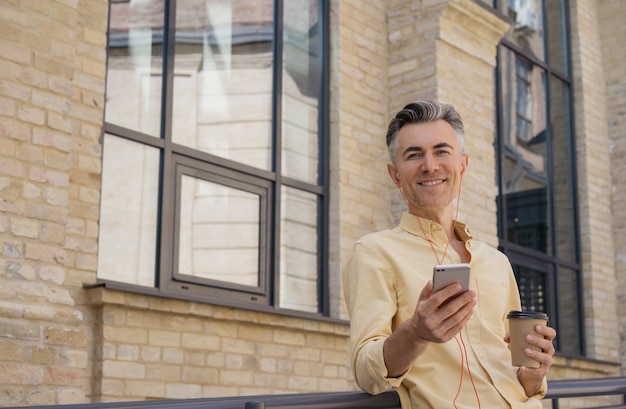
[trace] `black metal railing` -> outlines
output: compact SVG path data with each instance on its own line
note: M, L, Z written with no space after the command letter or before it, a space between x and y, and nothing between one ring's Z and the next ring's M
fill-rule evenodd
M401 409L398 394L392 391L388 391L378 395L372 395L359 391L349 392L311 393L301 393L274 395L265 395L238 397L182 399L80 404L29 407L29 409L100 409ZM548 380L548 392L544 400L550 400L554 409L559 409L559 399L607 396L619 396L620 403L607 406L587 406L586 409L626 409L626 377L607 377L603 378L554 380Z
M588 397L609 396L620 396L621 403L608 406L603 406L585 407L588 409L626 409L626 377L606 377L602 378L572 379L548 381L548 391L544 399L551 400L553 409L559 409L559 400L564 399Z

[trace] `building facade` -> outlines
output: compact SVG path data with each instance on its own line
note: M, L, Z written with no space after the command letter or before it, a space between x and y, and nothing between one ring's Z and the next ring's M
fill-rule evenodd
M283 1L141 0L0 0L0 406L9 406L355 390L349 358L348 319L341 290L341 264L354 241L364 234L394 226L404 206L385 170L388 156L384 138L388 121L407 101L433 99L454 104L464 118L470 159L458 217L469 222L475 237L504 251L512 259L525 307L545 310L559 330L552 379L622 375L626 359L626 111L626 4L621 0L518 1L462 0L287 0Z

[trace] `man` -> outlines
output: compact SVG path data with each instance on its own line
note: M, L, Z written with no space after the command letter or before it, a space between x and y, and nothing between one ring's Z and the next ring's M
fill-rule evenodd
M540 400L546 393L546 375L553 362L555 330L546 326L536 326L539 337L527 335L527 341L541 350L526 349L524 353L540 363L539 368L512 367L506 316L510 310L521 310L519 293L510 263L504 254L472 238L469 228L456 220L462 179L468 165L463 126L460 116L451 105L430 101L409 103L395 117L388 127L387 140L391 162L387 166L389 174L409 207L396 228L367 235L356 242L352 253L344 266L344 291L351 319L351 343L354 374L359 387L374 395L393 387L399 394L403 409L481 408L542 408ZM458 282L433 293L431 280L435 264L469 263L471 267L470 290L463 292Z

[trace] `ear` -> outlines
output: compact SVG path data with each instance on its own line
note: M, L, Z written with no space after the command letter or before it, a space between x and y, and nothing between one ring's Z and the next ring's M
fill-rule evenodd
M401 187L401 183L398 177L398 173L396 168L394 164L388 162L387 167L388 173L395 185L400 188Z
M461 163L461 170L460 175L462 176L464 175L468 165L469 161L469 156L465 154Z

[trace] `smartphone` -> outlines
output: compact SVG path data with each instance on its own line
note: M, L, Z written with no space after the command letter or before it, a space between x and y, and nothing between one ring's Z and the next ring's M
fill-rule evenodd
M466 291L469 289L470 273L470 265L467 263L458 264L436 265L433 272L433 292L435 292L454 282L459 282L462 287L462 291Z

